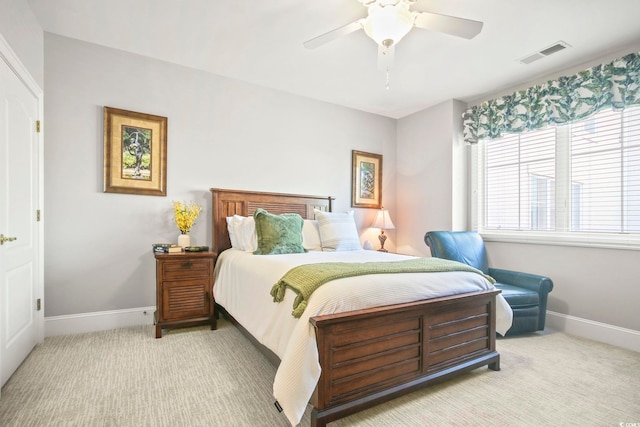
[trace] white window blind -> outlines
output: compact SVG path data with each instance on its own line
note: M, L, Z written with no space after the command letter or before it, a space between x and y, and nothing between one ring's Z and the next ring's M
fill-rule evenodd
M576 193L572 199L571 227L572 231L580 231L622 233L640 233L640 109L622 111L605 111L584 122L573 125L571 129L571 179L576 185Z
M484 212L485 216L485 228L509 230L552 230L555 226L555 132L553 128L540 131L511 135L486 142L486 171Z
M533 233L582 234L586 233L610 236L630 235L640 237L640 108L636 107L621 111L605 110L587 119L569 125L510 135L494 140L481 141L479 145L478 190L478 229L494 233L519 231Z

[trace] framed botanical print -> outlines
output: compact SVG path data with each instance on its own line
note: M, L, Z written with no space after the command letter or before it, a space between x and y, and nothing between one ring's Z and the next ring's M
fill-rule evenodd
M381 208L382 194L382 155L353 150L352 155L352 207L377 208Z
M104 192L166 196L167 131L167 118L143 113L129 111L104 106Z

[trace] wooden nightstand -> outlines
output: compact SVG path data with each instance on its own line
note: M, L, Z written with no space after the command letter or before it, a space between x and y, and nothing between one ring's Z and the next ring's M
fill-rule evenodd
M156 330L156 338L162 338L162 329L167 329L200 325L205 324L211 324L211 329L217 328L214 310L213 285L214 284L213 271L217 253L211 252L200 252L197 253L156 254L156 279L157 309L154 315Z

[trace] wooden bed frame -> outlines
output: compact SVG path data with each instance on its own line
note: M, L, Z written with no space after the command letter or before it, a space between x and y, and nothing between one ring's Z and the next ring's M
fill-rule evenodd
M500 290L469 293L337 314L312 317L309 322L315 327L320 363L322 373L310 402L313 407L311 418L311 427L321 427L330 422L437 382L445 380L485 365L492 370L500 370L500 356L495 347L496 327L496 296ZM234 215L251 216L258 206L274 214L293 212L298 213L304 218L313 219L313 209L331 211L333 198L273 193L212 189L213 249L219 253L231 247L225 217ZM267 352L271 361L275 358L273 352Z

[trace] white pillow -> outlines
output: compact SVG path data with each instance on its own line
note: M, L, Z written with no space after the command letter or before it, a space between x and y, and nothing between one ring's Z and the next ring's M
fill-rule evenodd
M342 213L333 213L315 210L315 216L318 221L319 232L323 251L344 251L361 250L359 235L354 219L353 211Z
M228 228L232 247L243 251L254 252L257 248L257 237L254 218L252 217L246 217L238 215L234 215L233 217L227 217Z
M236 237L235 230L234 217L226 217L227 227L230 240L230 241L232 248L239 248L239 246L238 241Z
M307 220L305 219L303 224L302 233L302 241L303 247L307 250L317 251L321 251L322 249L321 241L318 226L318 221L314 220Z
M249 252L253 252L257 250L258 246L257 236L255 222L253 217L241 217L242 221L236 222L236 232L241 250Z

